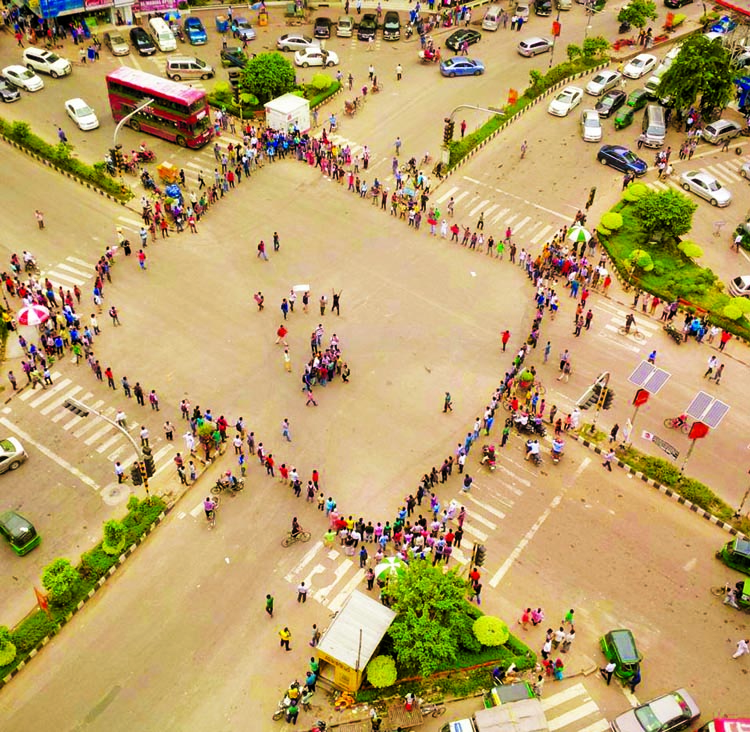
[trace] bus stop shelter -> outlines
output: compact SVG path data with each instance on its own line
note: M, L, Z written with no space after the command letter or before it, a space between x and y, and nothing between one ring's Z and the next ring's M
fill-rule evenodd
M391 624L396 616L395 612L368 596L358 591L353 591L346 600L341 609L323 635L317 647L318 656L320 663L319 678L337 688L352 692L356 691L362 683L364 670Z

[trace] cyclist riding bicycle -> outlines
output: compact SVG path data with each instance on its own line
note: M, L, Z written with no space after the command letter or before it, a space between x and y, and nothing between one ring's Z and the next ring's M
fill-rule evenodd
M295 516L292 521L291 536L295 538L302 532L302 528L298 521L297 517Z
M674 419L675 427L680 428L688 422L688 414L683 413Z
M635 319L632 313L628 313L625 323L625 333L628 334L631 327L635 325Z
M207 520L211 520L211 515L215 509L217 505L215 501L211 497L207 497L204 501L203 505Z

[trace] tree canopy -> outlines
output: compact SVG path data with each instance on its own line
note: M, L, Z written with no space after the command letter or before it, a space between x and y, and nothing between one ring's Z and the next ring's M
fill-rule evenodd
M621 23L625 22L631 25L641 29L645 27L649 21L653 21L657 19L656 4L651 0L630 0L630 2L621 9L617 17L617 21Z
M295 71L293 65L279 52L260 53L254 58L250 59L242 71L241 82L240 86L243 92L253 94L260 102L264 103L293 90L295 86Z
M678 191L668 190L665 191L649 191L634 204L634 209L645 234L650 238L655 238L663 243L687 233L692 227L692 216L698 205Z
M704 116L713 110L725 108L733 97L734 91L731 55L719 40L710 40L701 34L689 37L685 40L678 55L661 78L658 90L659 98L670 98L672 106L678 109L685 109L697 103Z
M425 560L413 560L405 574L389 586L390 606L398 614L389 631L398 660L400 664L425 676L435 672L442 664L454 660L466 634L472 637L471 628L475 619L474 608L466 601L467 583L453 569L444 575L440 568L433 567Z

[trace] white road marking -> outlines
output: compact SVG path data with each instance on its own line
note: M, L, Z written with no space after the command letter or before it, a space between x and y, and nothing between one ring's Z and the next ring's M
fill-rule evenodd
M604 732L612 727L606 719L600 719L600 720L577 731L578 732Z
M82 387L79 386L75 386L69 390L62 396L52 402L40 411L41 414L46 415L58 408L69 398L81 391ZM56 423L71 414L68 411L63 409L53 416L50 420Z
M35 408L42 404L49 399L53 397L72 383L71 380L66 378L56 383L41 394L36 393L36 399L30 403L31 408Z
M494 224L498 223L502 220L503 216L511 209L505 208L499 211L493 218L491 223Z
M446 201L459 190L457 186L452 186L448 191L438 198L436 202L439 204L441 204Z
M118 430L115 435L111 437L103 443L96 449L99 454L105 453L104 452L117 442L124 437L122 433Z
M476 537L479 541L483 542L487 540L488 535L479 530L475 528L469 523L465 523L463 528L465 533L469 533ZM472 515L472 519L477 517Z
M492 514L498 518L503 519L506 517L506 514L493 507L479 501L471 495L469 493L466 498L473 503L479 506L484 510ZM497 528L495 524L490 528ZM473 513L472 516L474 518L477 516ZM490 525L489 521L486 525Z
M333 612L338 612L341 608L348 597L360 584L364 580L364 569L358 569L354 576L335 597L334 596L328 605L328 609Z
M482 185L482 182L480 181L467 176L463 176L464 179L476 184L481 185Z
M580 696L585 696L587 700L590 699L587 689L582 683L578 683L570 687L547 697L541 698L541 705L545 712Z
M86 445L90 446L97 442L106 434L113 429L116 429L110 424L105 422L104 426L103 426L87 439L84 441Z
M1 416L0 423L22 439L24 441L34 446L43 454L64 469L69 472L98 493L102 488L93 480L52 451L34 439L11 422L5 418Z
M299 574L312 560L315 556L319 549L323 547L323 542L319 540L310 548L303 558L284 578L288 582L292 582L294 576Z
M92 265L90 263L72 256L69 256L65 258L68 261L88 268L92 268Z
M91 279L93 275L90 271L82 272L80 269L72 267L63 263L59 263L54 269L61 269L65 271L83 277ZM90 265L88 265L87 270L91 269Z
M548 719L548 725L550 732L554 732L572 723L591 715L600 712L595 702L589 701L553 719Z
M524 218L513 227L514 234L517 234L520 229L524 227L531 218L530 216L527 216Z
M636 707L640 705L639 701L635 695L627 686L623 686L622 690L628 701L632 707Z
M552 232L554 227L549 224L542 229L531 239L531 243L536 244L546 236L547 236Z
M335 570L335 578L333 582L314 593L313 598L322 604L328 606L326 601L331 591L341 580L348 571L353 565L353 561L349 559L345 559Z

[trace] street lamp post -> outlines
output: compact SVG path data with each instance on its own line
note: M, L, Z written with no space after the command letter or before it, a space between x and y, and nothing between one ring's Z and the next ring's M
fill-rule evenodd
M116 126L113 135L113 146L116 147L117 143L117 136L121 128L136 114L150 105L155 101L151 97L145 100L130 113L123 117Z

